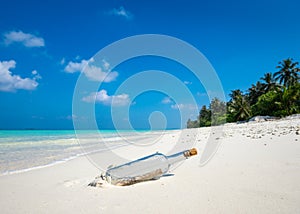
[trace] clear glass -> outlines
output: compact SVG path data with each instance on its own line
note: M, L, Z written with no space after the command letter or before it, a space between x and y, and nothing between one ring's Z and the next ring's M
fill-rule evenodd
M171 165L184 160L193 155L197 154L197 152L195 149L183 151L170 156L166 156L160 153L156 153L142 158L119 166L111 168L107 170L105 176L107 181L115 185L127 185L138 182L146 180L157 179L169 171Z

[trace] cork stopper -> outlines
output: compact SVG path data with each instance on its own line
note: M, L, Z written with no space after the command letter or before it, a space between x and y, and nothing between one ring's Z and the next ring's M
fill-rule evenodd
M190 157L191 156L197 155L197 149L195 148L193 148L189 150Z
M184 152L184 156L187 158L192 156L197 155L197 149L195 148L193 148Z

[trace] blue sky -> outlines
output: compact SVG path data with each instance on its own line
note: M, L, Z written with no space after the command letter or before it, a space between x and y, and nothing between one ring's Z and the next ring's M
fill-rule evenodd
M215 1L168 0L162 1L111 0L83 1L18 1L1 1L0 21L0 129L22 129L26 128L49 129L69 129L73 127L72 119L79 121L86 119L72 113L72 102L74 89L82 67L101 49L114 42L127 37L142 34L162 34L178 38L194 46L206 56L219 76L226 96L234 89L247 89L267 72L275 72L277 63L283 59L291 57L300 62L300 30L299 1L294 0L278 1ZM109 129L114 128L110 112L113 105L118 106L120 113L125 105L130 105L129 118L115 118L120 121L129 120L134 128L149 128L149 118L158 129L166 122L168 128L180 128L188 117L195 118L195 112L199 106L209 103L207 93L199 81L183 66L175 62L157 57L139 57L125 62L111 69L109 60L102 62L102 72L113 69L109 77L94 94L85 94L81 100L88 105L94 104L90 99L94 98L97 123L100 129ZM197 106L182 98L175 101L169 98L167 94L151 91L134 98L128 94L116 94L117 89L127 78L144 70L160 70L176 76L196 98ZM179 117L182 109L186 109L183 118ZM167 81L156 84L172 84ZM83 75L92 75L90 72ZM174 87L175 93L178 88Z

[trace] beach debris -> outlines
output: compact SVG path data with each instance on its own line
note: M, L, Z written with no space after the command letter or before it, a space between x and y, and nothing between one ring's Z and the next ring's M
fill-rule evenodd
M197 155L197 151L194 147L193 149L183 151L169 156L167 156L161 153L156 153L125 164L114 167L108 168L107 171L100 176L96 177L94 181L89 184L89 186L100 187L110 184L117 186L126 186L145 181L154 180L158 179L169 171L170 167L176 163L183 161L187 159L192 156Z
M284 118L290 120L296 119L300 119L300 114L295 114L291 115Z
M260 122L269 121L273 121L279 118L271 116L256 116L251 118L250 117L249 122Z
M94 180L88 184L88 186L97 187L102 187L107 184L109 184L100 176L98 176L94 179L96 180Z

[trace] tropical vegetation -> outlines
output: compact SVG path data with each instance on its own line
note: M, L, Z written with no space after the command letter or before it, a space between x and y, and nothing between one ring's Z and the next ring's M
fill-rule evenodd
M260 115L261 116L265 116L284 117L293 114L300 113L300 69L298 66L299 62L295 62L291 57L278 63L277 70L275 73L265 73L263 77L249 88L246 92L241 91L240 89L232 90L230 94L230 100L226 103L215 97L210 103L208 108L205 104L201 109L198 118L194 121L189 119L187 122L187 127L191 128L215 125L219 125L228 122L246 121L252 117Z

